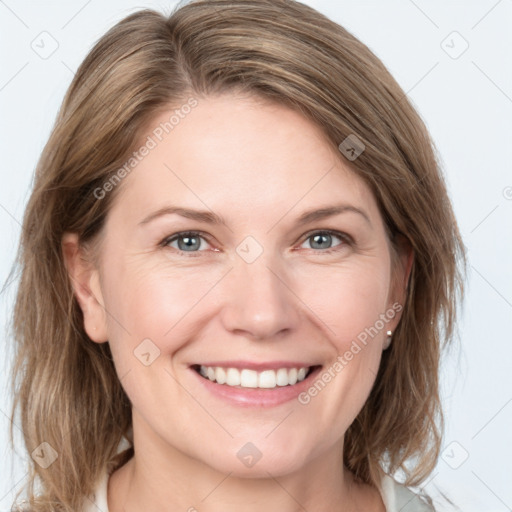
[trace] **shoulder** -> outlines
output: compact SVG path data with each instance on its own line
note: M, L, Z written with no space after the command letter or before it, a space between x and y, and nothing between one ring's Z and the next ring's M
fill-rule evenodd
M396 482L393 478L386 474L383 474L381 480L380 491L386 508L386 512L435 512L435 509L417 494L402 484Z

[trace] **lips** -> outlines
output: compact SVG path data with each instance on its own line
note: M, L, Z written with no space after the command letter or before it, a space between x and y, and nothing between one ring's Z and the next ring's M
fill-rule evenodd
M236 407L263 408L279 406L294 400L310 386L310 382L321 371L322 365L311 365L302 361L278 361L263 363L244 361L212 361L199 364L194 364L189 367L204 390L211 396L215 397Z

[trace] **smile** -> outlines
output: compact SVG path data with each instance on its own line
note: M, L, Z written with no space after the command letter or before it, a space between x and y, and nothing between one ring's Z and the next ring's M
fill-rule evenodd
M262 408L278 406L296 400L300 393L305 391L310 385L312 380L320 373L322 365L309 365L303 361L280 361L264 362L223 360L225 361L212 361L201 364L193 364L189 367L209 396L213 396L236 407Z
M308 375L313 367L283 368L258 371L250 369L241 369L230 367L226 368L200 365L197 370L200 375L209 380L218 384L234 387L249 388L272 389L277 387L292 386L299 382L303 381Z

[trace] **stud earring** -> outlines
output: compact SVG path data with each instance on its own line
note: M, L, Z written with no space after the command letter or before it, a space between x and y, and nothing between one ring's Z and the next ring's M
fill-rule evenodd
M389 330L386 332L387 338L383 345L383 350L386 350L390 346L392 339L393 332L390 330Z

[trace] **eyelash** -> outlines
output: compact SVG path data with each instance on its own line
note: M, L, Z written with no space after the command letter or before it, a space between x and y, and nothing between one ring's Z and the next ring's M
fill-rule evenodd
M309 232L304 236L302 243L315 235L321 235L325 234L337 237L343 242L329 249L309 249L316 253L329 254L340 250L346 245L353 246L354 244L352 237L345 233L333 230L326 229L322 230L317 230ZM179 238L190 237L200 237L209 243L209 238L205 233L198 231L182 231L165 238L159 245L164 248L168 248L170 243L171 243ZM195 257L200 256L203 251L183 251L178 249L172 248L178 255L185 255L189 257Z

